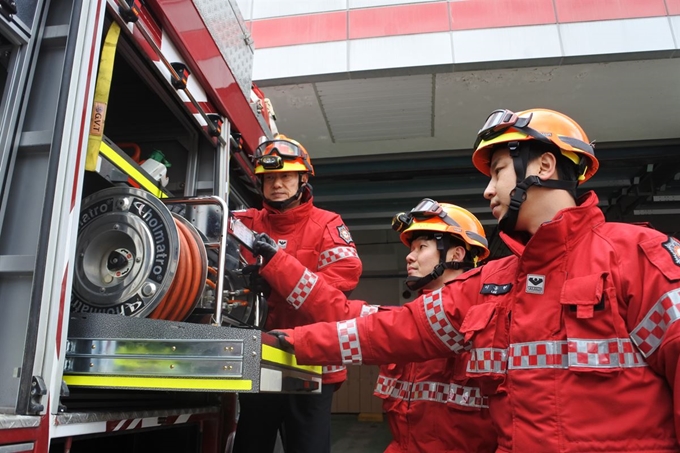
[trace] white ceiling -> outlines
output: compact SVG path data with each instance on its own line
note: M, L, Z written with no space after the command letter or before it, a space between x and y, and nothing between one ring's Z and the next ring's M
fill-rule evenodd
M470 71L352 79L328 80L332 76L324 75L325 81L302 81L296 84L263 86L266 96L270 98L277 116L277 126L280 132L295 138L304 144L314 159L394 153L463 149L469 148L474 141L476 132L489 113L496 108L507 108L517 111L534 107L542 107L562 111L577 120L593 140L600 142L620 142L680 138L680 58L661 59Z

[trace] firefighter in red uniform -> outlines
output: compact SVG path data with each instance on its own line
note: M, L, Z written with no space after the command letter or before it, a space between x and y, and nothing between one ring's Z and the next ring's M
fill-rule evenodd
M575 188L596 173L599 164L583 129L568 116L544 108L515 113L504 109L493 112L480 130L473 157L474 166L491 179L484 193L501 228L501 237L513 254L467 272L441 289L393 311L336 323L323 323L275 333L283 347L294 348L299 363L385 363L397 360L422 360L470 351L466 374L477 381L488 398L491 415L498 433L498 452L679 452L680 406L680 284L680 241L652 229L639 226L606 222L592 191L576 199ZM309 298L337 304L346 297L332 290L323 294L312 291Z
M362 266L349 231L338 214L317 208L313 204L309 178L314 172L309 155L301 144L279 134L275 139L262 143L255 152L255 173L262 178L263 210L251 209L234 213L246 226L255 231L267 233L285 254L315 273L315 278L340 291L349 292L355 288L361 273ZM330 415L333 391L346 379L346 369L340 366L324 367L322 395L287 395L239 394L240 413L235 440L234 453L268 453L274 450L277 431L282 428L284 445L287 453L317 453L330 452ZM297 292L283 293L273 290L267 300L268 306L267 329L296 327L315 321L314 312L308 309L303 317L298 312L305 299ZM244 251L244 255L252 262L254 258Z
M385 453L490 453L496 450L496 435L489 416L487 403L478 386L474 385L465 375L466 356L438 358L421 363L401 363L382 366L374 394L383 400L393 438ZM489 255L483 228L474 215L459 206L441 203L439 212L431 212L430 207L437 203L425 198L421 203L408 213L401 213L395 216L392 224L394 229L401 232L400 239L411 251L406 258L408 275L406 285L412 290L428 294L472 268ZM312 273L287 254L276 251L275 243L263 234L258 237L255 248L266 260L260 273L278 292L287 293L306 284ZM322 302L318 308L309 300L302 305L300 312L308 310L324 321L347 319L393 308L369 305L361 301L346 300L341 304L332 305ZM324 292L323 285L317 291Z

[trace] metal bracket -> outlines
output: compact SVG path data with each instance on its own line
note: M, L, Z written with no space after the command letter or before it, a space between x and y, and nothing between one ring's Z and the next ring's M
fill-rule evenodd
M43 395L44 397L47 393L47 388L44 381L42 377L38 376L32 376L31 388L30 392L31 398L29 404L28 412L33 415L37 415L44 410L44 405L41 403Z
M70 396L70 391L68 387L68 386L64 380L63 379L61 383L60 394L60 398L62 397L66 397ZM62 405L61 398L58 407L58 412L62 413L66 411L67 407L63 404Z
M0 13L6 20L11 21L13 16L17 14L17 9L16 4L14 0L0 0Z

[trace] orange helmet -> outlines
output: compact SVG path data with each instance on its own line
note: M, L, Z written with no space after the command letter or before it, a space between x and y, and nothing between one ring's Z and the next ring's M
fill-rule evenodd
M594 150L582 128L571 118L561 113L551 110L537 108L516 113L506 110L497 110L492 112L479 132L472 158L474 166L485 175L490 176L490 158L493 147L498 144L519 141L536 140L555 145L561 152L566 157L579 167L578 180L579 184L588 180L599 169L599 163L594 154Z
M282 134L277 134L274 139L265 141L259 145L254 154L255 165L255 174L262 174L272 172L308 172L314 175L314 170L309 155L304 147L298 142L289 138Z
M401 233L400 239L406 246L410 247L414 234L419 231L428 232L441 232L450 234L464 242L476 261L486 259L489 255L488 244L483 227L477 218L467 210L456 205L445 203L439 203L426 197L415 208L408 213L397 214L393 220L393 229Z

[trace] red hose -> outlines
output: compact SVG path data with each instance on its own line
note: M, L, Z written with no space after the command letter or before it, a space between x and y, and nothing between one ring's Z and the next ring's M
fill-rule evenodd
M180 252L176 274L167 292L159 304L149 317L153 319L162 319L172 321L183 321L188 317L203 286L202 270L199 247L204 246L196 243L187 226L175 219L175 224L177 228L180 242Z

